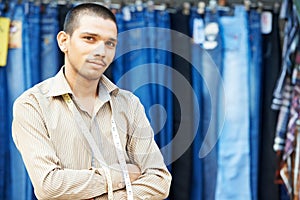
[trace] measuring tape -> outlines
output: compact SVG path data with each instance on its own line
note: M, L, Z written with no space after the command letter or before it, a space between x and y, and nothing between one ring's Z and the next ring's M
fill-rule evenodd
M108 198L109 200L113 200L113 192L112 181L109 169L93 137L88 128L84 122L81 115L77 109L69 94L65 94L63 95L62 95L64 100L75 117L77 124L81 130L81 131L87 140L95 156L99 163L105 163L102 167L104 171L107 180L108 188ZM127 199L129 200L133 200L133 194L132 187L125 158L124 153L123 155L122 147L119 135L115 121L113 117L112 101L109 101L111 108L112 112L111 119L111 132L113 137L114 145L115 146L117 155L122 172L126 188L127 195Z
M111 126L114 143L114 144L116 148L118 159L122 170L123 176L125 183L127 195L127 199L129 200L133 200L133 196L132 187L130 179L126 162L122 149L122 145L121 144L120 139L116 125L115 121L112 113L111 122ZM112 108L112 103L110 103L111 105Z

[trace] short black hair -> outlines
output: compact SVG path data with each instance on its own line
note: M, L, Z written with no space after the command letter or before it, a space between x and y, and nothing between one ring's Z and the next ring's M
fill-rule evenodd
M74 31L77 27L79 22L79 17L83 15L87 15L101 17L104 19L109 19L113 21L116 25L117 26L116 18L114 14L106 7L99 4L93 3L82 3L70 9L67 14L65 19L64 24L63 30L67 33L71 35L72 35Z

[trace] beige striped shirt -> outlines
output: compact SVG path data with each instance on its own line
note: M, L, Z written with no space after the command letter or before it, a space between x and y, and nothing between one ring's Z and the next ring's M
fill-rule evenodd
M74 116L62 98L63 94L69 93L101 151L106 163L109 167L112 179L115 199L126 199L126 192L111 132L111 125L110 121L112 113L109 101L113 104L113 116L114 116L127 163L137 164L141 171L141 176L132 183L134 199L163 199L167 197L170 188L171 176L166 167L159 149L153 138L153 132L145 114L144 109L137 97L130 92L118 88L103 75L99 84L98 98L96 100L92 117L78 105L66 80L62 68L56 76L44 81L23 93L15 102L13 112L14 116L12 128L13 139L22 157L34 187L36 196L40 199L86 199L97 197L96 199L107 199L107 181L102 167L105 163L99 163L93 157L91 149L80 129L77 125Z

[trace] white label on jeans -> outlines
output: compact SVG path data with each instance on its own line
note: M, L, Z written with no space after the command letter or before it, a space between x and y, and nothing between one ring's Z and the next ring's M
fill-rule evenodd
M193 22L193 39L195 44L201 44L203 43L205 39L204 30L204 24L202 19L199 19L195 18Z
M272 29L272 13L268 11L264 11L263 13L262 11L261 18L261 33L263 34L267 34L271 33Z
M125 6L123 9L123 19L126 21L130 21L131 19L131 14L130 10L128 6Z

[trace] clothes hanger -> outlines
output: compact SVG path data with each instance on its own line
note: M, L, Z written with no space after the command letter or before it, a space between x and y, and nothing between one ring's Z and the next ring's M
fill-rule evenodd
M206 5L204 1L199 1L197 7L197 13L201 15L205 13L205 9Z
M189 15L190 14L190 10L191 6L189 2L184 2L183 5L182 13L185 15Z
M138 12L139 12L143 11L144 7L143 9L143 4L142 0L135 0L135 7Z

